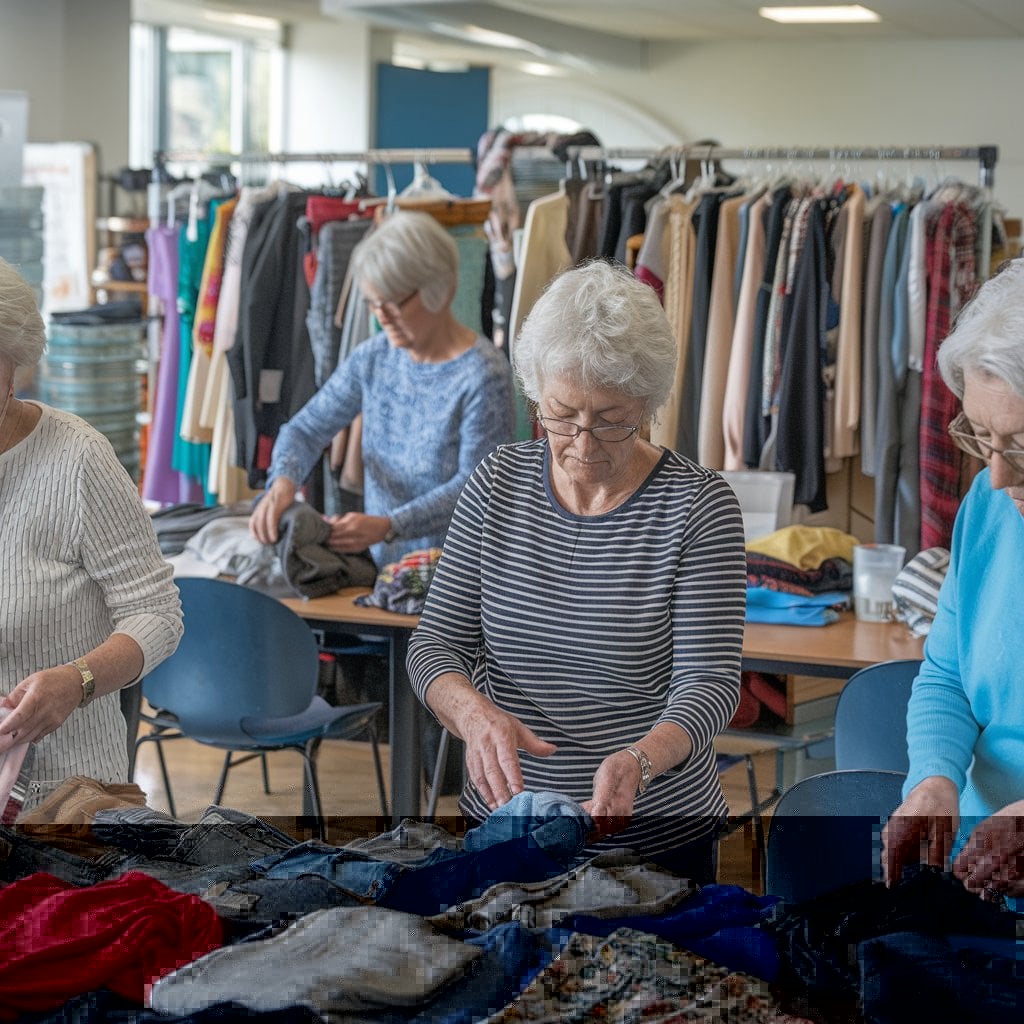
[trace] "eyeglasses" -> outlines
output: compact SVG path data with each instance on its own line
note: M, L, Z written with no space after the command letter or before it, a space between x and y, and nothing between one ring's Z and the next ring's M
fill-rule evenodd
M546 417L538 414L538 419L544 429L550 433L555 435L574 438L585 432L590 433L596 440L606 442L624 442L634 435L640 429L640 425L606 425L594 427L584 427L572 422Z
M949 425L948 432L954 443L962 450L988 463L993 454L999 454L1011 469L1017 473L1024 473L1024 449L999 449L978 437L965 413L961 412Z
M381 312L393 319L401 314L402 310L419 294L419 289L417 289L399 301L389 299L377 300L368 302L368 306L371 312L379 318Z

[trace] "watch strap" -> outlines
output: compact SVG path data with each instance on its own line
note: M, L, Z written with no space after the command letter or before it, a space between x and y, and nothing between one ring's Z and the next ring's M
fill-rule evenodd
M640 768L641 776L637 789L637 794L643 794L648 787L653 777L652 765L648 756L641 748L630 746L624 749L635 758Z
M94 676L88 664L84 658L77 658L72 663L81 675L82 696L78 707L86 706L92 698L95 690L95 685Z

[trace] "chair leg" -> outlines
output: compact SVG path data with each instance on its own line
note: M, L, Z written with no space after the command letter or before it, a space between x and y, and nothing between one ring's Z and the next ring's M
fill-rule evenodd
M430 819L434 818L447 760L450 738L449 730L443 729L441 735L434 770L430 793L427 806L426 817Z
M162 737L154 732L138 738L136 745L136 762L139 747L146 742L151 742L155 744L158 761L167 800L169 813L172 818L177 818L167 766L162 747ZM172 738L179 738L175 734Z
M261 762L264 792L267 796L271 793L269 781L268 761L266 752L261 754Z
M308 803L315 821L315 827L317 838L323 841L326 837L315 759L319 744L319 739L309 741L304 747L297 748L303 757L305 773L306 787Z
M232 764L232 751L227 751L214 797L214 804L220 805L225 789L227 776Z
M752 813L752 820L758 857L758 863L761 886L763 893L766 879L766 844L763 821L754 764L752 755L748 754L745 756Z
M373 757L383 818L389 818L389 813L387 795L381 762L377 737L376 728L371 724L368 729Z

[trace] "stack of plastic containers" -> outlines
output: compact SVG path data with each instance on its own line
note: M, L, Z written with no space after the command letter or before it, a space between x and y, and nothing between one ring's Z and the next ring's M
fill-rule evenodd
M53 313L50 320L47 349L41 368L40 397L44 402L82 417L109 439L120 461L138 483L140 472L139 430L138 421L142 397L142 381L146 368L146 326L139 304L134 302L114 302L80 311Z

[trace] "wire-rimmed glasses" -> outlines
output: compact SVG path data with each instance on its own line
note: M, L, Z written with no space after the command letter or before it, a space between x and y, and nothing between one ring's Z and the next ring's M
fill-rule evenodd
M965 413L961 412L949 425L947 429L950 437L959 448L969 454L986 462L990 460L993 454L999 454L1014 472L1024 474L1024 449L998 449L976 435L973 427Z
M382 312L390 319L394 319L402 314L403 310L413 299L419 292L419 288L409 294L404 298L400 300L386 299L368 301L368 306L371 312L379 319Z
M640 424L626 425L602 425L594 427L584 427L572 422L553 418L538 414L538 420L543 428L550 433L560 436L574 438L585 432L589 432L597 441L617 443L626 441L640 430Z

